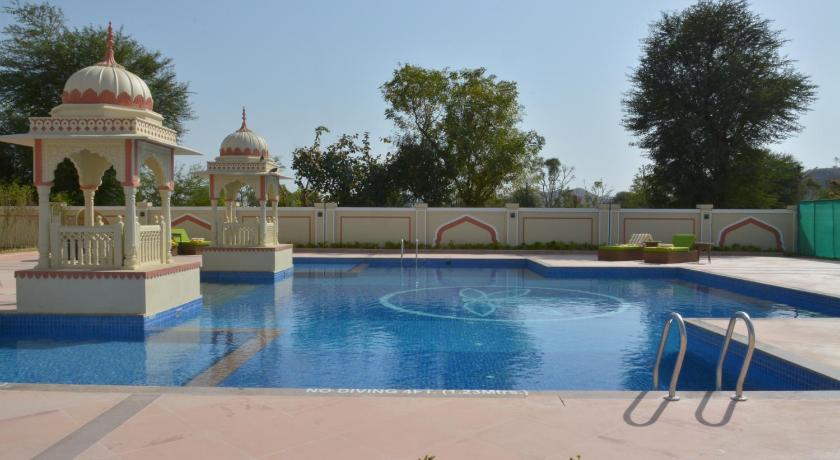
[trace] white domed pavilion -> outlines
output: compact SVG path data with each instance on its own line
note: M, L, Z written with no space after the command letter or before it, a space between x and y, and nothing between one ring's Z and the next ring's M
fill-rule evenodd
M277 226L280 180L289 179L281 174L282 166L272 159L267 141L247 127L246 111L243 107L241 127L225 137L221 144L218 157L207 163L207 170L199 173L209 178L210 196L213 212L214 246L200 248L203 260L202 268L203 278L207 280L223 280L231 273L239 273L231 278L241 279L241 272L248 272L253 281L265 279L275 280L284 277L291 267L292 245L279 244ZM244 186L250 186L256 193L260 208L260 215L253 221L247 221L238 217L236 198ZM224 203L224 216L219 216L216 203L221 199ZM273 216L267 216L267 205L270 201L273 205Z
M17 272L18 310L22 312L105 314L137 314L148 316L200 299L197 263L174 263L171 254L170 197L174 187L174 160L176 155L199 155L197 151L178 145L176 131L163 126L163 116L155 112L153 95L143 80L117 63L114 56L112 27L109 22L106 50L102 61L77 71L66 81L61 97L62 103L51 110L49 117L30 117L29 133L0 136L0 141L33 148L33 175L39 198L38 266L34 269ZM66 225L57 215L54 220L50 212L49 199L56 167L68 158L77 170L85 204L83 225ZM94 198L104 173L112 166L122 185L125 197L125 220L114 222L95 221ZM135 199L142 166L147 166L154 172L156 184L161 197L163 218L153 225L139 225ZM116 283L133 279L130 285Z

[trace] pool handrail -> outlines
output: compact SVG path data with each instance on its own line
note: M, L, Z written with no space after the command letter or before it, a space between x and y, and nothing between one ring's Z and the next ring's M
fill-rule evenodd
M746 401L747 399L743 394L743 386L755 348L755 332L753 322L748 314L742 311L738 311L731 316L729 322L719 358L716 369L716 391L720 391L722 386L722 370L730 342L734 332L734 328L738 318L742 319L747 327L748 337L747 351L737 380L735 394L730 397L735 401Z
M653 370L653 386L656 390L659 385L659 369L672 322L676 320L678 326L680 337L680 346L669 386L668 393L664 398L669 401L678 401L679 397L676 394L676 388L686 351L687 345L687 339L685 322L680 314L675 312L671 312L663 327L662 333L655 363Z

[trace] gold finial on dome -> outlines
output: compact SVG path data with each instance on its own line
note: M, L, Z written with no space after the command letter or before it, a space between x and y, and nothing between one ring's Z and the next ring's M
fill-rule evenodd
M247 126L247 122L246 109L244 105L242 108L242 124L239 130L241 132L245 132L250 131L248 127Z
M114 55L113 44L113 33L112 24L109 20L107 40L107 46L105 54L102 62L100 62L104 65L115 66L117 65Z

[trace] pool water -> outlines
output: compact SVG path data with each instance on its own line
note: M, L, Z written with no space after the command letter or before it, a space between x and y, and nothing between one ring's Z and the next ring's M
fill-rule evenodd
M204 305L198 317L169 328L149 332L141 339L106 339L94 337L40 337L6 330L0 338L0 382L144 385L181 385L196 384L240 387L447 389L604 390L651 390L651 373L663 323L673 310L687 317L727 317L741 309L755 318L821 316L818 312L674 278L638 275L546 278L526 268L505 267L385 266L332 263L297 263L294 277L270 284L203 284ZM678 388L686 390L713 389L714 362L693 353L691 343ZM678 343L674 327L661 373L664 387L669 379ZM765 379L747 379L747 389L779 389ZM725 385L733 385L734 372L727 372Z

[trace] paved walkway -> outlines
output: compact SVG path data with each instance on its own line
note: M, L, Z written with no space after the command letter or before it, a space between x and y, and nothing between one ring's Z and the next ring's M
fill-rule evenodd
M666 403L659 393L544 393L504 398L325 396L269 394L244 394L236 390L208 394L154 393L0 390L0 457L6 459L47 458L128 459L217 459L415 459L434 454L437 459L565 459L580 454L582 459L626 459L721 458L742 459L839 458L840 440L835 429L840 423L840 395L828 393L788 394L752 394L748 402L734 403L725 394L683 393L681 402Z

